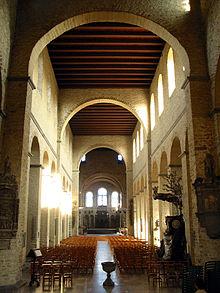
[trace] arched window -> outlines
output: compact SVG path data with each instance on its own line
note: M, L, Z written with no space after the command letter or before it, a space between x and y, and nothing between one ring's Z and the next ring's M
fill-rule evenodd
M164 102L163 89L163 85L162 74L160 74L158 78L158 108L159 116L161 115L164 109Z
M98 191L98 206L107 206L107 191L106 189L102 187L103 188L99 188Z
M153 130L155 126L156 119L155 114L155 104L154 95L152 92L150 102L150 110L151 126L151 130Z
M93 193L90 191L89 190L86 194L86 199L85 203L86 207L93 207Z
M173 50L171 47L168 52L167 59L167 64L168 80L168 88L169 96L170 98L174 90L176 85L175 84L175 70L174 61Z
M112 208L118 208L119 202L118 193L119 192L115 191L113 193L112 191L111 200L111 204Z
M136 141L134 137L133 142L133 163L135 163L136 159Z
M140 142L139 135L139 131L137 131L136 138L136 156L138 157L139 156L140 148Z
M144 146L144 136L143 127L141 124L140 133L140 150L142 150Z

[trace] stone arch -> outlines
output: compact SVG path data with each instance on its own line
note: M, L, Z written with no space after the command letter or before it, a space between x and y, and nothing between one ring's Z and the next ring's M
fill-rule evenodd
M172 143L170 154L170 165L181 165L181 146L180 141L178 137L175 137Z
M40 147L38 139L35 135L32 140L31 149L31 156L32 154L31 161L31 165L32 163L39 164L40 162Z
M154 161L152 167L152 182L157 182L158 180L158 167L156 161Z
M82 101L74 108L70 109L69 108L67 113L63 114L63 117L60 117L59 125L58 127L59 131L58 136L62 139L63 134L66 127L71 118L78 112L84 108L98 103L105 103L114 104L122 107L126 109L134 115L138 120L143 127L145 135L147 134L147 105L146 101L142 101L145 102L145 109L141 111L139 109L137 106L135 108L135 102L133 105L129 105L121 101L117 100L114 99L110 97L105 98L101 97L99 98L95 98L93 97L95 96L91 97L89 101L85 102L86 101Z
M49 157L47 151L45 151L43 155L43 167L46 168L49 166Z
M66 183L65 176L63 176L62 181L62 188L64 192L66 189Z
M190 71L189 66L189 60L187 54L185 50L178 40L166 29L154 21L131 13L122 12L104 11L94 12L90 12L83 14L77 15L71 18L69 18L60 23L58 23L52 28L43 35L37 42L33 48L31 53L28 72L31 77L33 71L34 65L39 55L47 44L65 32L75 27L85 24L93 22L122 22L130 24L139 26L151 31L156 34L163 39L168 43L180 54L185 66L187 75Z
M161 156L160 165L160 173L163 174L167 174L168 163L167 156L167 155L165 151L163 151Z
M51 168L51 174L54 174L56 171L56 165L54 161L52 161Z
M78 171L80 166L82 156L85 155L91 151L100 148L107 148L112 150L122 155L125 164L125 168L127 169L128 163L127 158L125 153L118 148L109 144L103 143L104 144L99 144L91 145L87 148L86 149L81 151L78 156L76 166Z

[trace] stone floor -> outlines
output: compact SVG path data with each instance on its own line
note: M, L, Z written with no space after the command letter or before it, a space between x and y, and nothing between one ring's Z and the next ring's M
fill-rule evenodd
M110 248L107 241L98 241L98 245L97 252L96 261L93 275L81 276L74 276L73 288L69 289L63 289L63 288L49 292L56 292L79 293L104 293L108 292L115 293L174 293L180 293L182 289L176 288L156 288L149 285L147 280L146 275L127 275L121 274L117 271L112 273L111 276L115 284L114 288L103 288L103 282L106 278L106 273L102 269L101 262L108 261L112 261L113 257L111 253ZM43 292L41 287L36 288L34 286L30 288L27 285L17 290L8 290L4 292L9 293L23 293L30 292L39 293Z

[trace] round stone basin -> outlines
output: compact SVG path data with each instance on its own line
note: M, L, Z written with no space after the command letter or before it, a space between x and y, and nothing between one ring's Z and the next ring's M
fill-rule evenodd
M114 271L116 267L116 264L113 262L103 262L101 263L102 265L103 270L107 273L110 273Z

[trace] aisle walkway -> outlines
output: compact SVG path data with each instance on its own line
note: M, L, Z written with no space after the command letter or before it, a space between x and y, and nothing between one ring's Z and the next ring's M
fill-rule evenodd
M111 273L112 279L115 283L115 286L112 288L103 288L102 284L106 277L106 273L102 269L101 263L107 261L112 261L113 257L108 243L107 241L98 241L97 253L95 266L93 275L79 276L74 276L73 283L73 288L69 289L65 289L61 288L60 290L49 291L51 292L84 293L104 293L108 292L115 293L180 293L182 289L174 288L154 288L149 286L146 275L123 275L118 273L118 271ZM30 288L26 286L16 290L8 290L4 293L25 293L30 292L39 293L43 292L41 287L37 288L36 287Z

